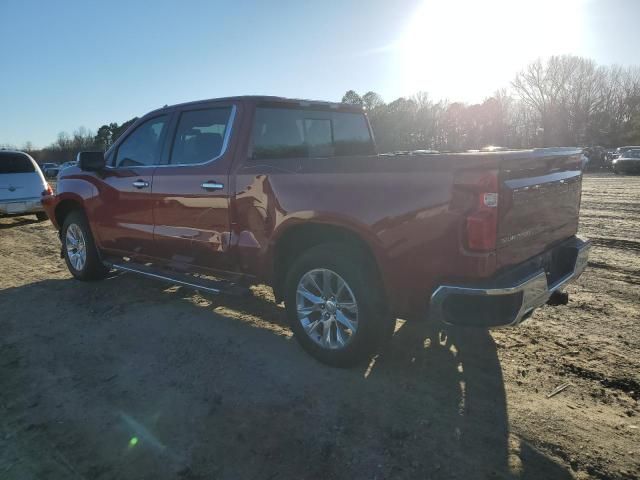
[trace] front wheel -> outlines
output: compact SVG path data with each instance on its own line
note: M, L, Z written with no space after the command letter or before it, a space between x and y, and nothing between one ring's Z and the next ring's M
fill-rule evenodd
M366 257L356 250L339 244L326 244L315 247L304 253L292 263L285 281L285 303L288 320L296 338L302 347L319 361L332 366L347 367L364 361L393 334L395 322L388 313L381 286L375 270Z
M48 217L46 213L44 212L38 212L35 214L38 222L42 222L48 220Z
M63 246L63 253L65 261L70 272L76 279L83 280L96 280L104 278L108 272L108 268L101 262L87 219L81 210L74 210L65 218L61 232L61 238Z

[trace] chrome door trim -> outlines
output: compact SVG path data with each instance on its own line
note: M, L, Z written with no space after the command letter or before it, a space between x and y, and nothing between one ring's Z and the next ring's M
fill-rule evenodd
M115 170L138 169L155 168L178 167L182 167L203 166L214 162L220 158L226 153L235 122L236 112L237 108L236 105L231 105L231 112L227 124L227 129L226 129L221 151L219 155L207 161L198 163L178 164L161 164L147 165L123 167L115 167L107 165L105 167L106 169ZM225 107L212 107L208 108L204 108L194 109L197 110L204 110L212 108L227 108ZM180 114L183 112L175 112Z
M133 188L134 187L140 189L144 188L148 188L150 185L151 184L147 181L141 180L137 180L132 183Z
M220 190L224 189L224 184L217 182L213 181L209 181L201 184L201 187L206 190Z

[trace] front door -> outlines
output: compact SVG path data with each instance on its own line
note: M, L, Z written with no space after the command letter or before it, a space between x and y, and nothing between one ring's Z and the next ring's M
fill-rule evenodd
M99 203L96 207L93 214L95 232L104 251L119 256L150 256L153 251L153 206L152 195L154 170L161 161L163 146L169 126L170 114L161 114L142 122L118 145L116 151L110 157L110 163L100 174L100 180L97 184L99 191Z
M206 103L199 106L186 107L177 112L176 128L169 146L168 164L158 167L155 171L153 181L155 226L154 230L155 254L177 268L193 266L222 271L233 268L228 253L230 237L229 198L229 170L233 155L233 144L231 140L231 130L236 109L235 105L220 103Z

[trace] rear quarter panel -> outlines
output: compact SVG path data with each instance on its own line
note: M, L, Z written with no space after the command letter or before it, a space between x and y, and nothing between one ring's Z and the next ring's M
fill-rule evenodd
M302 222L324 223L343 227L355 233L368 244L377 261L392 308L398 314L412 312L425 306L431 290L439 278L469 272L473 275L492 273L495 266L495 255L466 256L459 241L462 215L452 204L453 174L456 162L453 156L411 157L364 156L356 157L246 161L237 170L232 214L240 267L248 273L257 272L259 277L269 279L275 244L288 228ZM469 157L468 164L483 163L483 159Z

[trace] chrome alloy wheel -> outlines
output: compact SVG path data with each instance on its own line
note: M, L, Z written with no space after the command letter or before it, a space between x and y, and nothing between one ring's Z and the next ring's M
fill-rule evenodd
M299 281L296 292L296 307L298 319L309 337L317 344L323 348L330 349L340 349L346 346L353 338L358 328L358 308L354 293L341 276L331 270L320 268L305 273Z
M76 271L81 271L86 263L86 242L81 228L77 224L73 223L67 227L65 242L67 255L70 262Z

